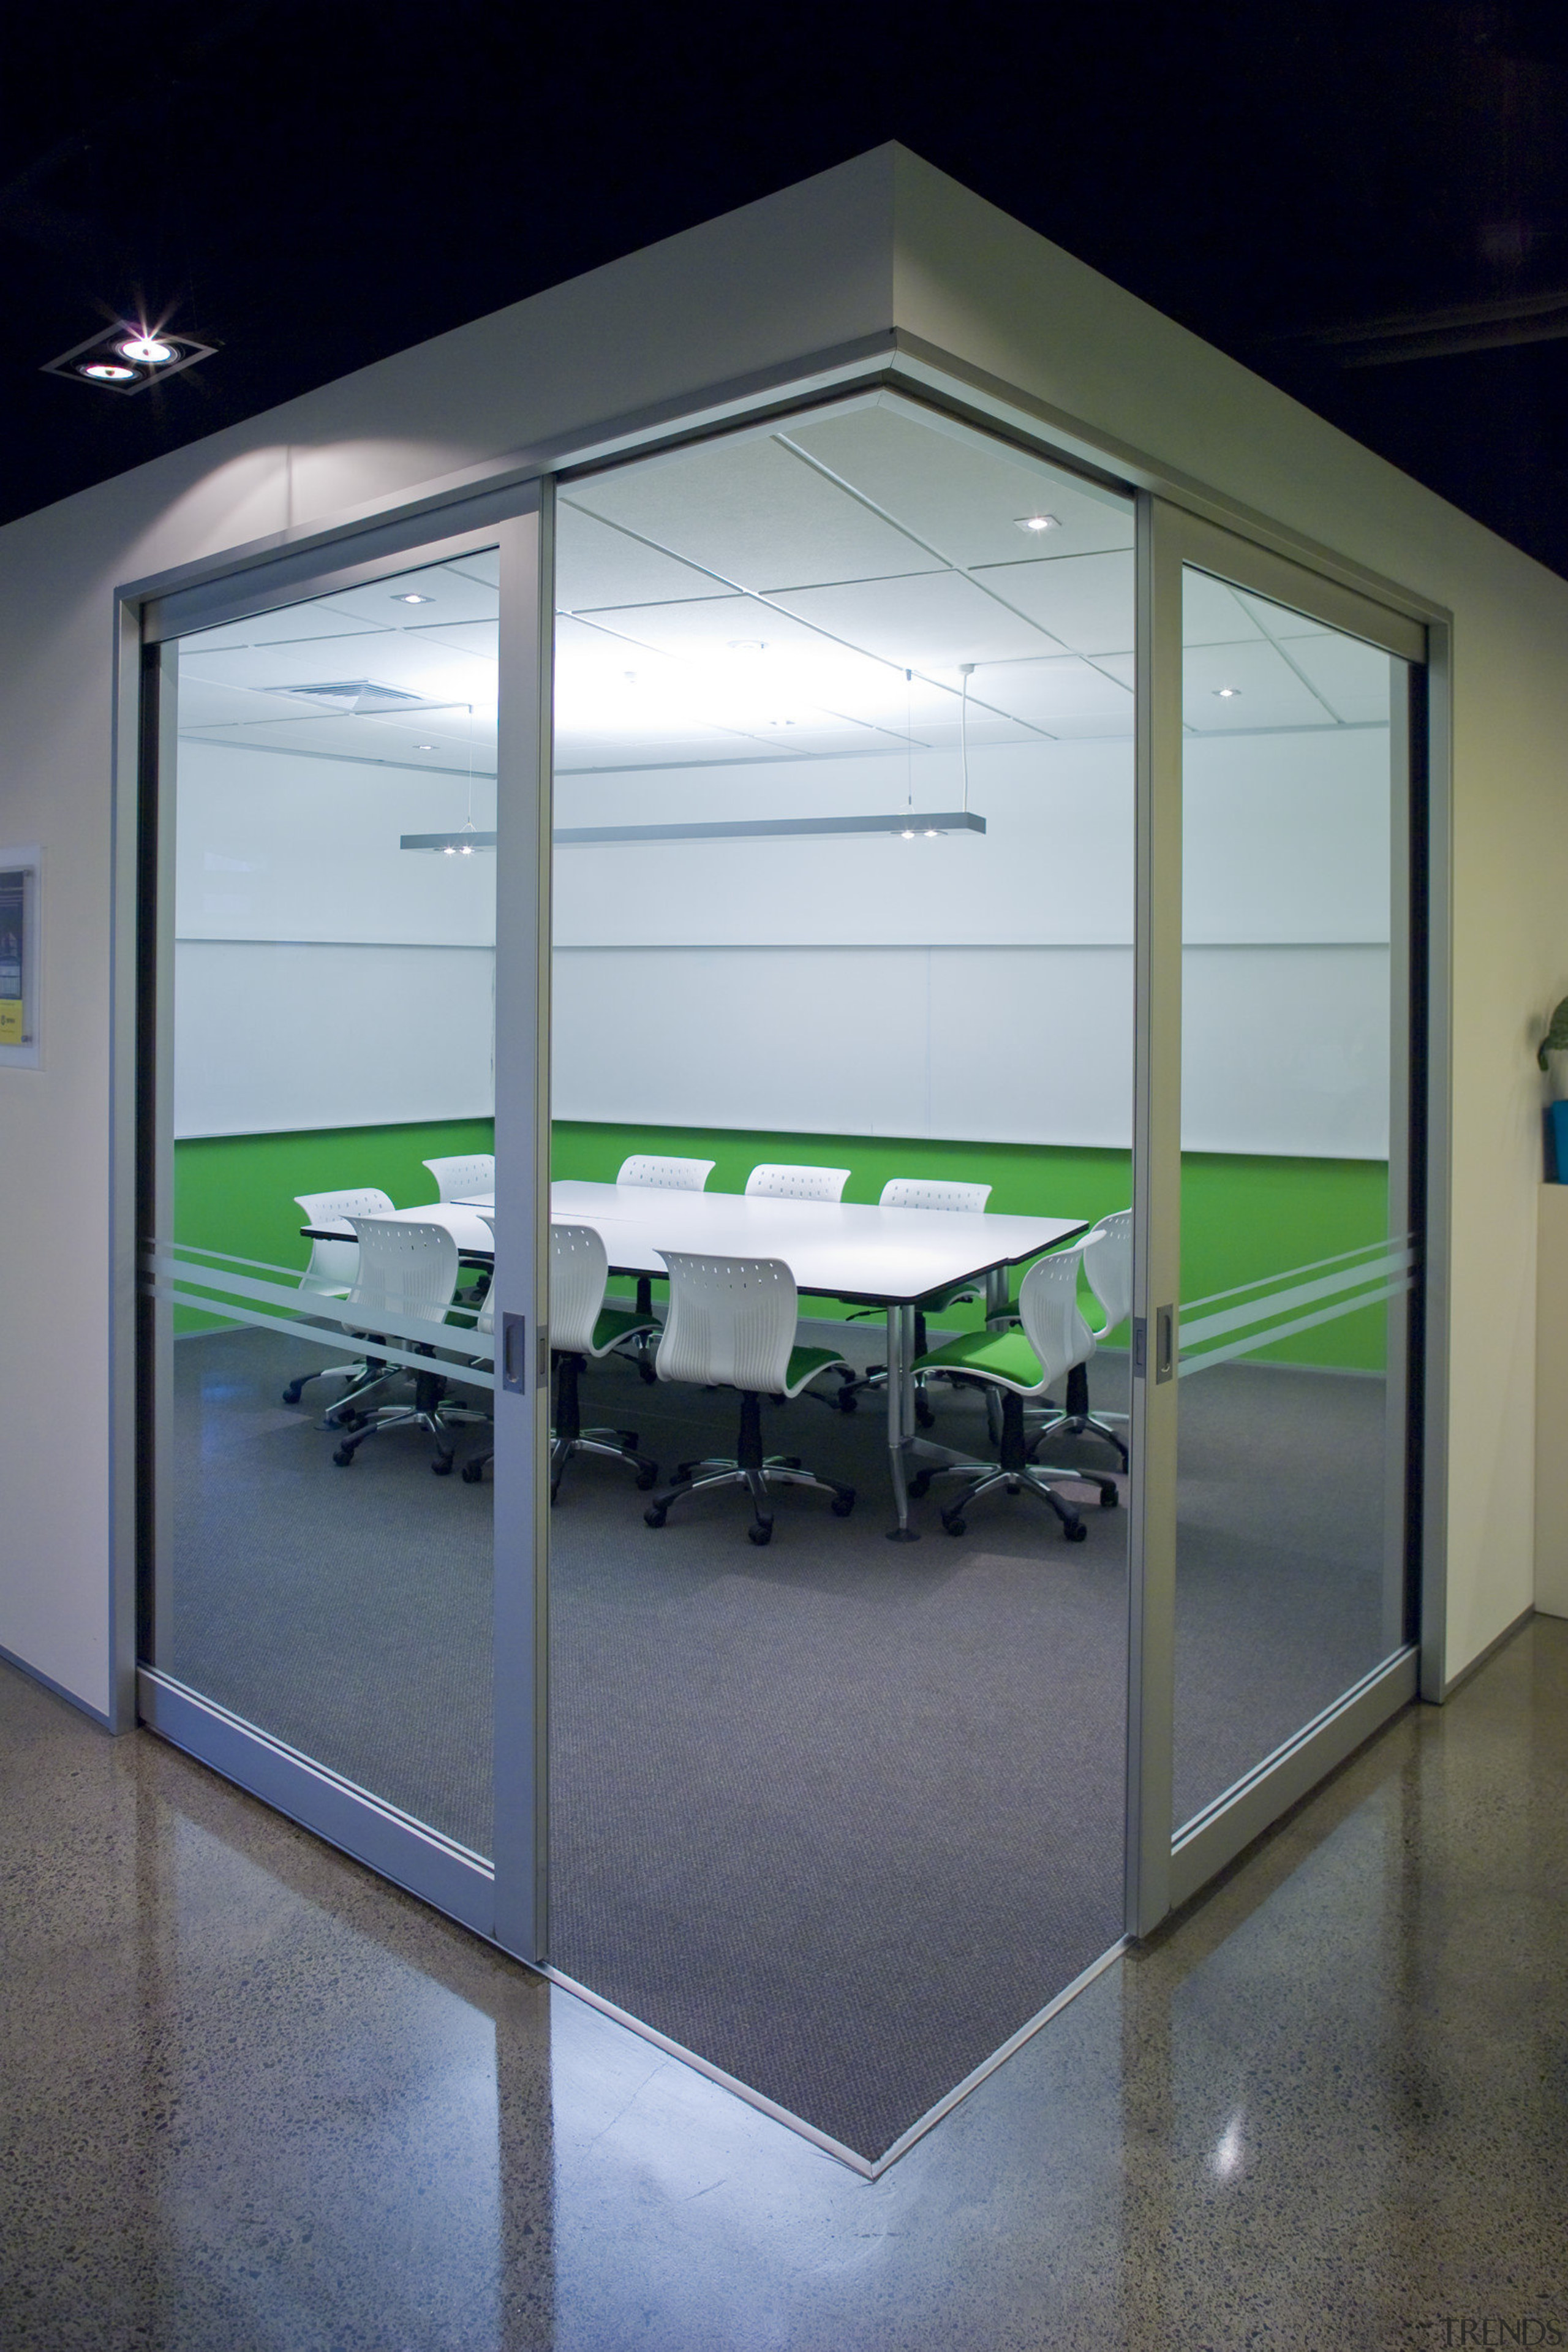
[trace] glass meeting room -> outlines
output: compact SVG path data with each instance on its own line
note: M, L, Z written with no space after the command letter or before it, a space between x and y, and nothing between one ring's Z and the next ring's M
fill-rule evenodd
M532 1958L862 2160L874 2161L1120 1945L1126 1916L1134 1228L1137 820L1134 500L1116 486L899 394L875 390L563 479L554 492L548 1527L548 1942ZM484 1869L514 1791L496 1783L497 1544L496 1084L510 1014L496 970L516 909L497 890L499 568L481 548L176 638L161 653L170 1249L149 1343L162 1397L145 1655L154 1671ZM1189 568L1185 600L1182 1287L1175 1658L1178 1833L1405 1639L1406 1192L1402 665L1242 585Z

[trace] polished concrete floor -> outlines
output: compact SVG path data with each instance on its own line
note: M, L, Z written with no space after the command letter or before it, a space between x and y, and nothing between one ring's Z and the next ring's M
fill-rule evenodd
M110 2352L1033 2352L1033 2347L1427 2346L1568 2341L1568 1622L1535 1620L1443 1709L1408 1711L1182 1918L1092 1987L874 2186L393 1890L145 1734L117 1742L22 1676L0 1668L0 2347Z

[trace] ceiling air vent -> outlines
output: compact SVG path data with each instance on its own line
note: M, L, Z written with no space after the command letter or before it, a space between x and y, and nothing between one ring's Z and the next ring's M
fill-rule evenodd
M407 710L429 707L424 697L363 678L342 681L309 683L272 687L267 692L314 700L337 711L352 714Z

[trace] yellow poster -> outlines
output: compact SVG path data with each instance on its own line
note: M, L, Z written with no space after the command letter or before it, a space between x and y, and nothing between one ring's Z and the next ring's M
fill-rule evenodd
M24 1005L20 999L0 999L0 1045L19 1045L24 1042Z

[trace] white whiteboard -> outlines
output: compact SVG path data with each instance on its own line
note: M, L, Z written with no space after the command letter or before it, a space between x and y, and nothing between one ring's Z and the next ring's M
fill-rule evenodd
M260 941L181 940L175 948L174 1134L176 1138L371 1125L489 1116L493 1108L494 950Z

